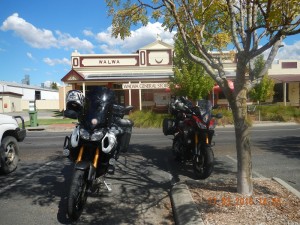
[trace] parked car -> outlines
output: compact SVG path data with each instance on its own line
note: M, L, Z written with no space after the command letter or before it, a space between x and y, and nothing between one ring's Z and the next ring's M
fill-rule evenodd
M0 174L7 174L13 172L17 168L19 160L19 146L18 142L22 142L26 136L26 131L25 127L24 120L21 116L12 116L0 114L0 138L1 142L0 151ZM19 125L20 122L20 127Z

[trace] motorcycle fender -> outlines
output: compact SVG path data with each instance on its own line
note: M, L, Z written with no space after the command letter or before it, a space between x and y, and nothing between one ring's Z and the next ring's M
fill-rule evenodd
M201 156L199 155L203 154L204 149L207 147L211 147L211 145L209 144L204 144L203 142L202 146L200 143L197 149L197 154L195 155Z
M87 170L90 168L90 162L84 161L80 161L79 163L78 161L75 165L75 169L78 170L84 170L82 171Z

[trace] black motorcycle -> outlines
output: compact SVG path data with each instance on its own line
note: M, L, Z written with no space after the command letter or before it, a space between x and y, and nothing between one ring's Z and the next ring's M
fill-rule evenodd
M130 141L133 124L132 121L123 118L124 115L134 108L131 106L123 106L114 104L115 100L115 96L113 91L104 87L98 87L88 92L86 97L79 91L73 90L68 92L66 100L67 104L66 110L63 116L79 120L70 137L66 136L64 144L64 155L75 163L68 199L68 215L73 220L77 220L81 214L88 197L88 193L92 193L98 190L101 183L104 183L109 192L111 189L105 181L105 174L114 174L115 167L115 163L118 158L120 152L126 152Z
M213 106L209 100L199 100L197 106L193 106L193 104L184 97L180 97L170 104L170 111L174 118L172 119L164 119L163 124L163 133L166 135L174 135L172 150L177 160L185 162L192 161L194 172L197 178L201 179L205 179L209 177L213 171L214 157L212 147L212 140L216 124L216 120L213 118L222 118L222 114L219 113L215 115L212 112Z

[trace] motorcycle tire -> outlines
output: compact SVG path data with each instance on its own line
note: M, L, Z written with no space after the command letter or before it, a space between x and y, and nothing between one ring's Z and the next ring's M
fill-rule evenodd
M69 195L68 200L68 214L69 218L73 220L77 220L80 216L82 212L87 199L87 185L88 187L87 181L87 177L85 171L79 170L75 170L74 173L71 183Z
M18 156L19 150L19 146L17 141L15 137L9 136L3 138L0 150L0 158L1 162L0 165L1 165L0 169L0 173L4 174L8 174L14 171L17 167L19 160L19 154Z
M201 155L198 155L194 157L193 162L193 166L194 172L197 178L200 179L204 179L208 178L211 174L213 170L214 165L214 157L213 153L212 148L207 146L201 151Z

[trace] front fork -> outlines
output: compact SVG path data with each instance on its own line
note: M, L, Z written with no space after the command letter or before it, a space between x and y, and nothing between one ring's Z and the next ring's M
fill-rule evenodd
M194 155L200 156L201 155L201 151L199 145L199 135L197 131L196 131L194 135L195 144L194 149ZM205 133L205 144L208 145L210 144L209 139L209 134L207 133Z
M80 149L79 153L77 158L75 167L76 169L85 170L89 168L88 179L90 181L92 181L94 178L97 167L99 156L100 158L100 151L98 147L96 149L95 155L93 160L93 164L91 164L87 162L82 161L83 152L84 150L84 146L81 146Z

